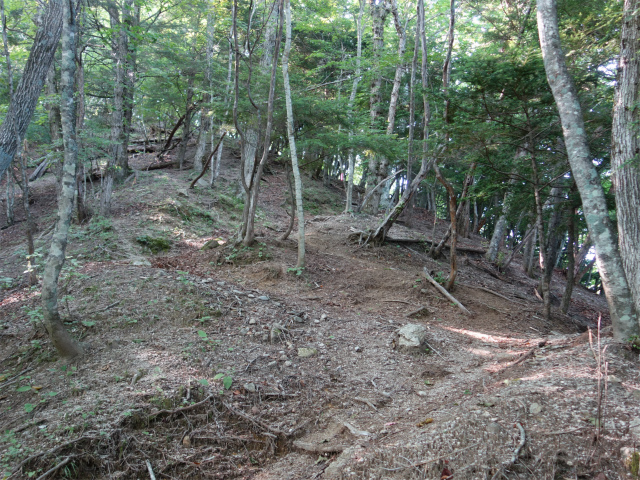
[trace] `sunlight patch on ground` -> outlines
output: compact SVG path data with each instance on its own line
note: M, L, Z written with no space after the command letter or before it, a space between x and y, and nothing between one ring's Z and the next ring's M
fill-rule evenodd
M27 289L22 290L11 294L1 301L0 302L0 308L5 307L11 304L28 300L35 297L40 295L40 290L29 291L28 287Z
M497 335L491 335L478 332L470 330L444 326L442 328L453 332L469 336L486 342L495 343L499 344L499 343L522 344L527 343L531 341L531 339L524 339L505 337Z

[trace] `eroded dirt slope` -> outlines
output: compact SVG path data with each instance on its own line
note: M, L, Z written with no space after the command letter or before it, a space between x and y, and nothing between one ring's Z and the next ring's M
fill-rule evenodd
M307 196L313 214L307 218L307 268L299 275L291 270L296 258L296 240L277 240L287 224L285 179L276 167L265 179L258 216L258 244L250 249L230 245L201 251L206 241L231 239L243 209L236 195L237 158L227 155L216 189L185 190L195 172L170 170L144 171L151 159L140 155L135 176L116 192L114 216L73 227L67 267L61 282L61 309L69 327L87 345L88 356L70 365L58 362L39 320L38 289L24 285L23 223L1 231L0 277L7 279L0 294L0 470L16 478L39 476L52 469L50 476L85 478L149 478L149 467L158 478L243 478L276 479L341 478L610 478L629 476L619 449L633 446L639 423L637 354L603 334L600 342L581 332L607 317L605 299L579 288L569 315L543 320L534 281L523 274L517 260L504 274L482 260L482 238L464 240L455 295L474 315L465 315L426 282L421 273L424 266L437 278L448 273L448 260L434 261L425 254L425 243L405 241L431 239L433 216L419 209L392 233L403 242L365 249L349 241L350 234L374 226L378 218L340 214L340 184L327 189L307 178ZM38 246L44 253L53 219L54 180L46 176L37 183L35 210L40 228ZM426 346L416 354L394 350L395 331L409 323L427 328ZM558 273L552 288L559 299L565 283ZM446 222L437 223L436 239L444 233Z

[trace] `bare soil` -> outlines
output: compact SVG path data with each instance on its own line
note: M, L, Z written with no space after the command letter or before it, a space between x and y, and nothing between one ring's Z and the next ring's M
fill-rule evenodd
M0 294L0 474L14 478L150 478L149 467L157 478L327 479L350 478L366 479L633 478L620 449L634 447L640 427L638 353L606 336L608 316L605 298L579 287L575 291L569 317L557 313L547 322L535 292L537 282L524 274L518 259L502 274L474 251L460 252L458 284L452 294L474 314L467 317L429 284L420 273L425 266L436 277L447 276L449 259L430 260L424 242L390 242L381 247L362 247L349 241L349 234L375 226L381 217L343 214L341 183L325 188L320 182L305 178L305 199L312 214L306 219L307 269L295 272L296 239L278 240L288 221L287 182L276 163L262 185L255 247L235 247L231 241L243 213L237 185L238 159L233 153L224 155L222 175L214 187L186 190L196 171L171 169L144 171L154 158L140 154L131 161L136 174L115 191L113 216L72 227L67 263L60 282L60 309L69 329L85 344L87 356L69 364L58 360L40 321L39 288L26 286L24 222L0 230L0 278L5 279ZM55 214L55 179L49 174L33 184L33 212L39 226L38 253L45 255ZM418 323L429 329L426 351L410 355L393 350L394 332L407 323ZM395 238L431 239L433 214L417 209L392 231ZM558 300L564 289L564 276L556 271L552 287ZM460 240L471 250L484 248L482 237ZM448 224L438 219L435 238L440 239ZM203 251L202 246L214 238L224 245ZM151 253L149 243L169 246L169 250ZM95 202L100 182L90 189L89 202ZM604 327L598 340L597 319Z

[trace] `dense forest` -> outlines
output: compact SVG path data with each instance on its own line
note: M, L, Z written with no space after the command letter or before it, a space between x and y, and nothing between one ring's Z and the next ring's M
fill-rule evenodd
M358 252L366 266L404 248L425 284L434 288L446 306L468 315L469 268L514 287L529 285L522 299L538 303L537 319L563 332L579 308L603 312L615 344L634 353L640 346L640 163L640 57L640 1L510 0L364 0L258 1L217 0L0 0L2 55L0 61L0 183L2 202L0 299L7 325L19 317L7 305L28 300L54 356L69 362L91 362L93 347L83 340L96 323L90 313L107 313L121 301L73 314L84 302L70 296L70 285L97 264L110 268L125 257L141 268L173 269L187 289L198 260L165 254L179 237L210 265L233 270L241 260L254 266L274 258L283 245L296 252L263 278L296 277L312 291L330 283L358 295L363 279L315 278L327 261L343 247L320 247L316 235L336 230L334 241ZM128 234L137 252L113 239L119 219L140 214L153 206L182 222L168 229ZM19 464L0 463L10 477L31 463L40 476L75 475L68 465L107 476L105 465L92 467L81 456L70 454L45 468L40 457ZM518 422L522 444L508 461L487 466L467 478L533 478L514 469L526 436ZM263 430L262 440L278 450L286 434L223 400L221 409ZM291 325L272 323L266 339L294 336ZM176 410L158 404L168 417L211 399L204 394ZM75 257L82 242L102 245L102 251ZM219 370L214 380L223 382L222 395L234 381L231 373ZM196 334L212 352L217 344L203 326ZM297 447L322 457L348 450ZM150 462L124 474L155 476ZM254 478L229 468L216 478ZM483 286L484 293L509 301L504 290ZM607 375L598 343L598 382ZM454 479L447 466L438 461L436 473ZM413 273L397 276L398 285L413 281ZM242 314L240 304L216 311ZM345 422L352 436L370 436ZM255 392L255 383L244 383L242 394ZM432 478L426 466L414 478ZM604 438L598 416L596 438ZM359 400L378 412L378 403ZM166 471L186 475L174 465ZM587 327L601 329L592 317ZM98 448L92 436L86 448ZM504 312L491 303L494 315ZM197 388L210 385L204 377Z

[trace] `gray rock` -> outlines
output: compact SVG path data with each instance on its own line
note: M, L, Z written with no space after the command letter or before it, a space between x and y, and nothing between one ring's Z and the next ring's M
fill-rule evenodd
M399 351L403 353L425 353L427 330L424 325L414 324L408 324L397 331L396 348Z
M251 325L255 325L257 322L255 318L253 318L249 320L249 324Z
M268 301L270 298L267 296L260 296L259 295L258 300L264 301Z
M322 314L320 318L320 320L325 320L327 319L327 315L326 314Z
M304 358L306 358L314 356L317 354L317 350L313 348L308 348L300 347L302 348L298 348L298 356Z
M251 393L257 392L256 391L257 389L255 384L253 383L247 383L243 385L245 389L246 390Z
M284 364L285 367L290 367L292 364L292 362L290 361L286 361Z
M293 319L294 322L299 323L304 323L304 319L302 317L298 316L294 316Z
M541 405L537 403L532 403L529 408L529 411L531 415L536 415L542 412L543 408L542 405Z

